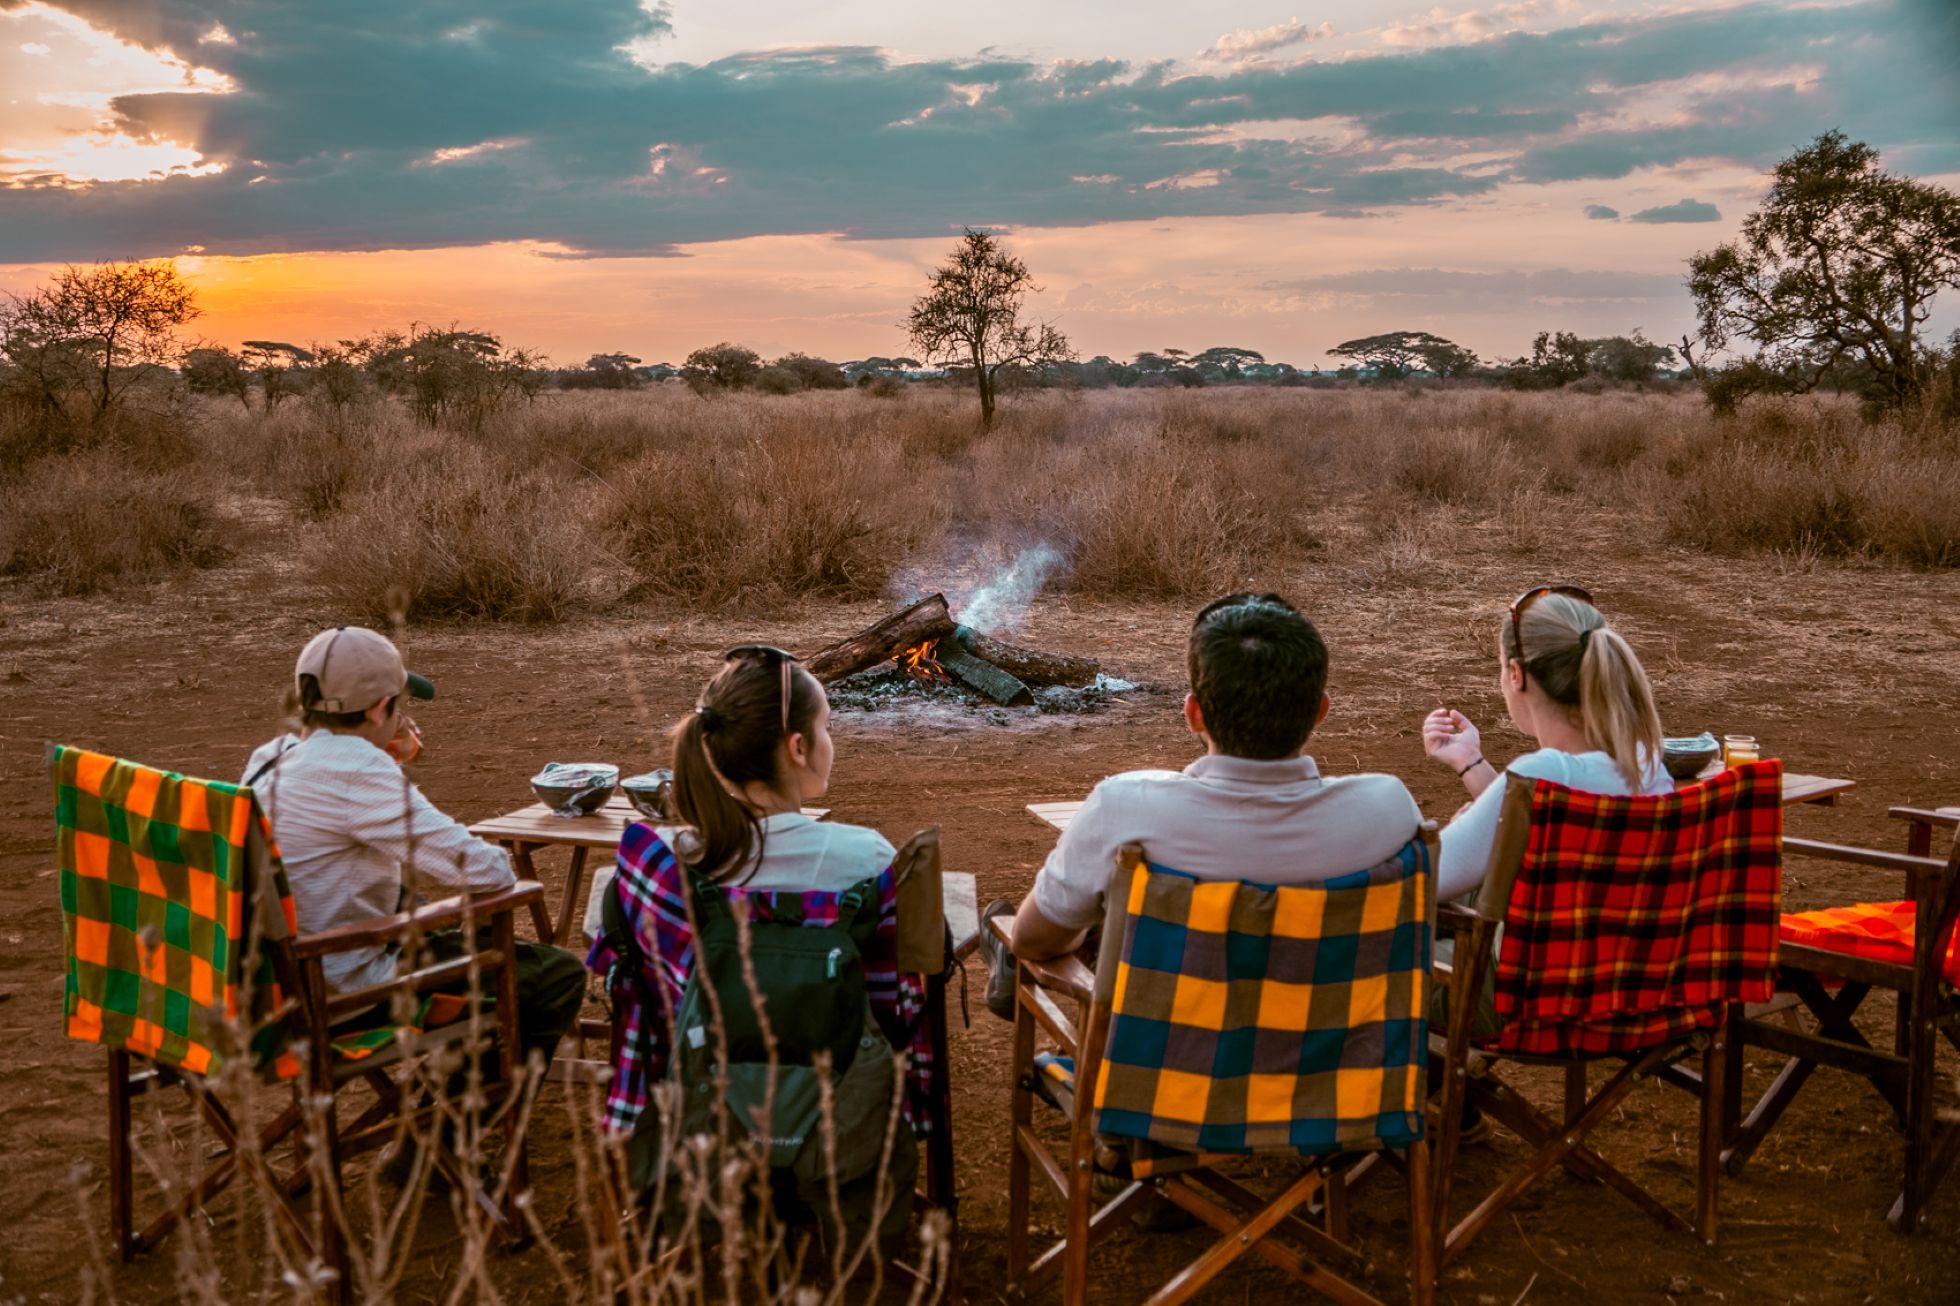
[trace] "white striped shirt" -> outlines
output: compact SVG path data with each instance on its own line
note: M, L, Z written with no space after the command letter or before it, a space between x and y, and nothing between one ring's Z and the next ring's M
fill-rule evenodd
M502 890L515 882L508 856L501 848L470 835L465 827L434 807L386 752L359 736L318 730L302 740L290 735L269 742L254 753L244 774L265 809L291 883L300 932L309 933L391 915L415 897L440 897L460 891ZM393 952L378 946L325 957L323 967L329 985L342 992L387 980L396 972ZM276 757L278 762L254 781L262 767Z

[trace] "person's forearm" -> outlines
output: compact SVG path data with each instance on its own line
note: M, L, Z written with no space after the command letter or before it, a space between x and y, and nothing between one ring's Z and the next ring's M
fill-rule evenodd
M1458 775L1473 799L1483 793L1502 774L1496 766L1481 756Z
M1063 927L1050 920L1038 909L1031 893L1017 911L1012 932L1011 949L1017 958L1032 961L1050 960L1067 955L1080 947L1087 934L1086 930Z

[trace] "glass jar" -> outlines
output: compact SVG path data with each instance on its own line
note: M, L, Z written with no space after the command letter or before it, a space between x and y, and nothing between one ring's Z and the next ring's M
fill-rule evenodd
M1723 757L1725 766L1731 767L1759 760L1760 755L1758 741L1754 735L1728 734L1723 738Z

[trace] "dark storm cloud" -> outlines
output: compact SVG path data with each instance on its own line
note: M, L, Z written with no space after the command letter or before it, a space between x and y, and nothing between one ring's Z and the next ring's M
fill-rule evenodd
M1185 75L1168 64L1038 63L1002 58L895 63L877 50L850 47L765 53L646 70L619 47L665 30L665 10L617 0L548 7L521 0L58 0L86 20L228 76L235 93L128 95L114 106L130 134L191 142L224 172L148 182L0 190L0 261L169 253L194 243L222 253L438 246L518 239L558 242L580 255L664 253L690 243L762 234L837 232L863 237L935 235L962 224L1065 225L1173 216L1316 212L1348 216L1477 196L1507 182L1611 178L1688 159L1728 159L1759 167L1828 126L1930 159L1954 153L1946 91L1900 96L1891 87L1926 11L1920 0L1831 9L1771 4L1588 26L1409 53ZM1620 128L1663 83L1700 87L1665 128ZM1359 128L1338 137L1277 135L1268 123L1320 119ZM1797 64L1824 70L1793 85L1767 83Z
M1685 198L1675 203L1646 209L1632 214L1627 220L1638 223L1698 223L1720 221L1721 214L1715 205L1690 198Z

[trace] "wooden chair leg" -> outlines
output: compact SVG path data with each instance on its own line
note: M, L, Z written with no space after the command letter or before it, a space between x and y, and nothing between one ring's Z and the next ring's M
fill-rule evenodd
M1407 1151L1408 1216L1410 1229L1411 1299L1413 1306L1432 1306L1435 1296L1437 1250L1431 1218L1433 1197L1431 1190L1430 1144L1426 1139L1411 1145Z
M1726 1125L1724 1108L1728 1099L1727 1079L1730 1063L1729 1048L1732 1031L1725 1015L1703 1056L1699 1133L1697 1155L1697 1195L1696 1218L1697 1232L1705 1245L1714 1246L1717 1237L1719 1184Z
M1565 1066L1562 1123L1569 1126L1585 1108L1587 1100L1587 1065L1582 1062L1574 1062Z
M1934 1159L1934 1106L1937 1045L1936 1003L1926 1001L1910 1014L1906 1040L1907 1048L1904 1188L1887 1221L1899 1233L1919 1233L1927 1228L1928 1174Z
M110 1120L109 1143L109 1183L113 1234L120 1260L132 1260L138 1250L133 1233L133 1167L131 1151L131 1134L130 1054L122 1049L110 1049L108 1053L108 1095Z
M1031 1162L1024 1149L1023 1133L1033 1125L1032 1085L1035 1026L1033 1015L1017 988L1011 1072L1013 1076L1009 1139L1008 1279L1010 1287L1024 1280L1030 1264L1030 1208Z

